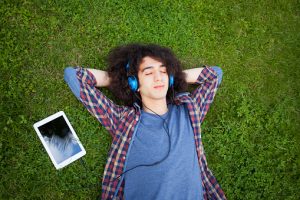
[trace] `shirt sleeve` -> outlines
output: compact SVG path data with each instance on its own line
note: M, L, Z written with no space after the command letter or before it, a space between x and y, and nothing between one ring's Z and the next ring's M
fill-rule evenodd
M65 69L64 79L67 83L76 97L80 100L87 109L110 133L114 137L116 132L120 117L126 109L126 107L116 105L116 104L103 94L100 90L96 88L96 80L94 76L91 72L84 68L79 67L73 68L74 67L69 67Z
M211 67L205 66L204 68L198 77L196 84L200 85L193 91L192 96L197 104L199 108L200 114L200 123L202 123L214 99L217 90L222 80L223 73L221 68L219 67Z

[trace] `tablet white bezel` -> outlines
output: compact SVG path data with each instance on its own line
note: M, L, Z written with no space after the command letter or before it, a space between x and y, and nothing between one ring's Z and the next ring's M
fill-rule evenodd
M36 132L48 154L50 158L56 169L60 169L66 166L85 155L87 153L86 152L78 137L68 119L63 111L60 111L38 122L36 122L33 126ZM66 160L60 163L57 163L41 133L39 129L39 127L61 116L63 117L68 126L74 137L77 141L80 147L81 151L78 153L72 156Z

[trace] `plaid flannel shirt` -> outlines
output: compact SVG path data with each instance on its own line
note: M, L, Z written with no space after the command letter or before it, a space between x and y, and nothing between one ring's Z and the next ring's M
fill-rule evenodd
M112 136L112 142L104 172L102 183L102 199L124 199L124 176L119 177L124 171L126 159L135 129L137 127L141 114L140 107L135 103L133 107L121 106L117 105L96 88L96 79L87 69L76 67L77 77L80 83L80 100L92 115L96 117ZM192 93L184 93L180 94L175 97L175 104L186 104L188 109L192 125L199 165L201 173L204 199L226 199L223 191L212 173L208 168L201 137L201 125L207 113L216 93L218 86L218 78L217 74L211 67L205 66L195 83L199 85Z

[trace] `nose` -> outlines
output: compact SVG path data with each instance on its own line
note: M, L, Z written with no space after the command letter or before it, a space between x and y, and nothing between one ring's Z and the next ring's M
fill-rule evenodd
M163 79L163 75L160 71L156 71L154 75L154 80L157 81L162 81Z

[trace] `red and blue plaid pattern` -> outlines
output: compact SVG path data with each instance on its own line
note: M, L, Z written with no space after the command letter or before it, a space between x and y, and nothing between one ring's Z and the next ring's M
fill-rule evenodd
M102 183L102 199L113 199L115 193L118 189L115 199L124 199L123 193L124 189L124 181L119 183L121 179L118 177L123 173L126 158L130 143L132 139L133 133L141 114L140 110L138 106L131 107L119 106L114 103L95 87L96 85L96 80L92 73L91 73L86 69L78 67L77 70L77 77L80 83L80 99L91 114L97 118L104 127L108 130L112 137L112 142L104 172ZM226 199L224 193L211 172L208 168L201 138L201 125L207 113L216 93L218 85L218 78L215 71L211 68L206 66L200 74L196 82L199 86L192 94L188 93L184 93L175 97L175 104L187 104L194 133L195 142L201 174L204 193L204 199Z

